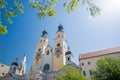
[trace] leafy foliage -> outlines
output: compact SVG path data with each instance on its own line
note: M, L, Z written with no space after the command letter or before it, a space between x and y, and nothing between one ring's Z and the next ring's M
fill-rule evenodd
M120 80L120 59L109 57L104 57L106 58L102 58L97 62L97 66L98 66L96 71L94 71L94 79L97 80Z
M8 0L0 0L0 25L4 25L2 23L2 18L5 18L8 23L11 24L14 22L10 19L13 17L16 17L20 12L20 14L24 13L24 6L22 2L20 1L22 0L14 0L13 4L11 6L10 3L8 5ZM59 0L30 0L29 5L29 7L33 8L38 10L37 16L39 17L37 18L44 19L48 16L51 17L52 17L56 15L57 13L56 14L55 6L57 5L58 1ZM87 4L89 5L87 9L89 10L92 16L96 16L96 15L100 14L100 9L91 1L93 0L81 0L82 4L85 5L83 4ZM74 10L78 5L80 1L78 0L67 0L67 2L63 3L65 9L69 14L71 11L75 11ZM0 32L0 36L2 33L3 32ZM4 29L6 29L5 27Z
M40 12L38 12L38 16L41 20L42 19L46 18L46 16L50 16L51 17L56 15L56 13L55 9L54 9L57 4L58 0L30 0L29 7L31 7L36 9ZM100 14L100 9L91 1L93 0L82 0L82 4L85 5L83 4L88 4L87 10L88 9L89 10L91 15L94 16L96 16ZM79 2L79 0L66 0L68 1L63 4L66 11L69 13L72 11L74 11L74 9L78 6Z
M56 80L86 80L84 76L82 75L81 71L75 68L76 67L68 66L64 66L62 69L62 70L59 75L60 76L57 76Z
M59 0L45 0L47 1L43 0L38 1L40 0L30 0L29 7L35 8L35 9L39 10L38 14L37 14L40 19L43 19L47 16L51 17L56 15L56 11L54 9L55 6L58 1Z
M23 3L19 0L15 0L13 3L13 7L12 4L10 7L10 3L9 5L7 0L0 0L0 27L1 25L0 30L0 35L6 34L7 32L7 30L5 26L2 25L2 18L5 18L6 20L9 24L12 24L14 22L10 19L13 17L16 17L19 13L22 14L20 13L24 13L24 9L23 11L24 7ZM4 29L5 31L2 30ZM6 29L6 30L5 30L5 29Z
M6 27L0 24L0 34L4 35L8 32L7 31Z

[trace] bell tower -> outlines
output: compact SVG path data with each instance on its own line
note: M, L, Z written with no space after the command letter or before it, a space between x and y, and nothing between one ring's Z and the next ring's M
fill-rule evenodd
M63 66L64 65L66 65L65 53L67 50L67 44L65 43L67 43L64 31L63 30L63 26L61 25L58 26L58 31L56 32L56 36L54 40L54 63L53 61L54 67L54 71L56 71L60 70Z
M33 67L34 66L41 66L42 57L45 52L45 50L48 44L48 40L47 33L45 30L43 31L38 44L37 43L36 51L34 57Z

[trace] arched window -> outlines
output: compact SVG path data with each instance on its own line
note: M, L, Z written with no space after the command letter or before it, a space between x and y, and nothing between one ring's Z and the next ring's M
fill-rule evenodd
M60 43L58 43L57 46L57 48L60 48Z
M57 36L60 37L60 35Z
M49 64L45 64L44 67L44 72L45 72L49 71L50 67L50 65Z
M42 40L39 41L42 42Z
M69 56L68 59L69 60L70 60Z
M41 51L41 48L39 48L38 51Z
M49 55L49 50L47 50L47 55Z

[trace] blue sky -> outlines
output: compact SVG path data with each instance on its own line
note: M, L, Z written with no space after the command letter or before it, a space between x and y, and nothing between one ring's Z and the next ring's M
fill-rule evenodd
M72 12L69 14L64 10L62 1L59 2L57 7L55 8L57 12L57 14L55 17L51 18L46 18L45 20L41 20L36 16L37 12L38 11L28 7L28 0L24 0L23 2L25 5L25 10L24 8L25 13L21 15L21 14L15 18L11 19L15 22L11 25L10 25L5 22L4 21L4 25L7 25L8 33L9 34L3 35L5 36L0 35L0 63L5 63L3 64L9 65L14 61L16 57L19 58L19 62L21 60L24 55L25 51L27 54L27 71L28 71L33 62L34 53L35 53L36 46L39 40L43 30L46 29L48 33L49 43L53 48L53 44L58 25L61 23L61 24L64 28L65 33L67 38L68 44L71 48L72 51L75 58L75 62L78 63L78 58L79 54L81 54L85 53L99 50L113 47L120 46L120 1L118 0L107 0L101 1L103 0L98 0L95 2L101 9L101 15L94 18L90 16L89 12L86 9L87 6L85 5L83 6L81 5L76 8L74 12Z

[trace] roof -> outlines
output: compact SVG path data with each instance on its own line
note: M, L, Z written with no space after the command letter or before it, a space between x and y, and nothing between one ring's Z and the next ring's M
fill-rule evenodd
M64 54L67 55L72 54L72 52L70 51L68 51Z
M116 47L102 50L94 52L84 53L86 54L80 54L79 58L81 59L85 59L89 58L94 57L105 55L111 54L116 52L120 52L120 46L118 47Z
M14 62L10 65L13 65L18 66L18 63L16 62Z

